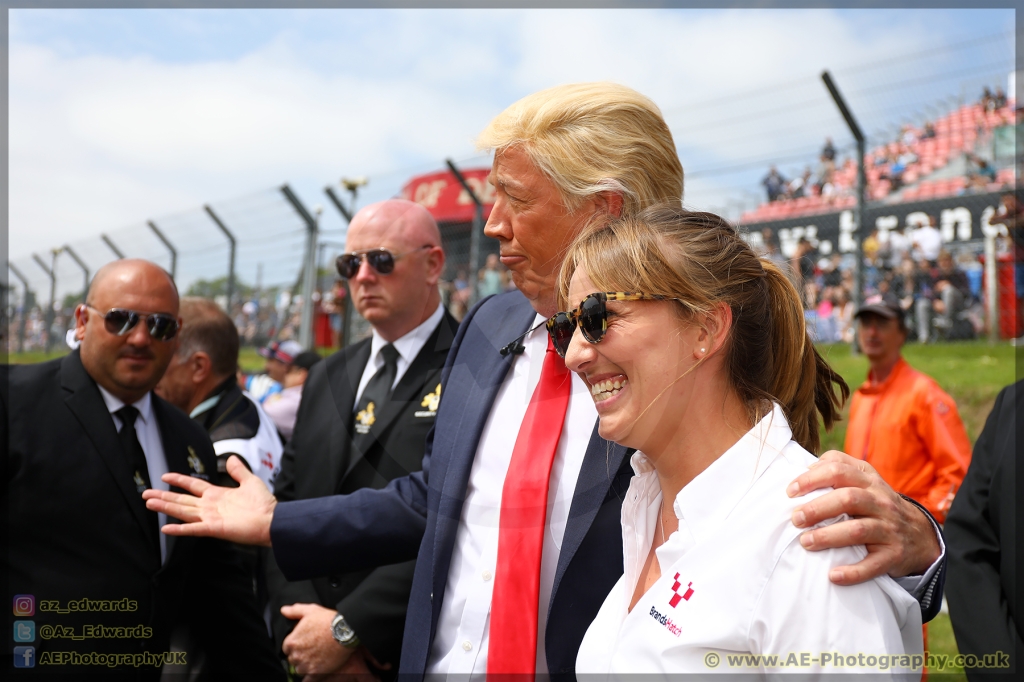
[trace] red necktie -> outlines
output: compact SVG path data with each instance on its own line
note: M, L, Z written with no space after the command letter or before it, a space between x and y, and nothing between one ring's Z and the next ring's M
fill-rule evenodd
M499 542L490 616L487 674L527 673L531 680L535 674L538 627L540 573L550 474L571 393L571 377L563 361L555 351L549 338L540 378L519 431L503 487L499 526Z

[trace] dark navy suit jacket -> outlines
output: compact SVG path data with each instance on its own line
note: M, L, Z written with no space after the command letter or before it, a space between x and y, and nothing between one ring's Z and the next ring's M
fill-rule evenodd
M417 559L406 623L400 673L409 680L423 677L440 613L470 472L484 425L515 356L501 356L498 350L527 330L537 314L522 294L514 292L486 298L467 315L457 333L442 374L442 398L432 433L428 437L422 471L396 480L381 490L363 489L349 495L282 503L276 506L270 536L278 565L290 580ZM626 448L601 439L595 426L575 489L547 611L546 646L548 672L555 676L574 677L575 662L581 640L611 588L622 574L621 503L632 475ZM925 616L926 621L938 611L939 598Z
M417 558L404 636L401 669L402 675L423 676L437 624L472 464L491 407L515 356L501 356L498 350L528 329L536 313L522 294L515 292L488 298L469 313L458 331L442 375L442 396L432 435L428 439L422 471L396 480L382 490L360 490L350 495L282 503L276 507L271 533L276 561L290 580L308 578L339 570L352 570ZM548 670L553 674L572 674L581 640L603 601L623 570L620 519L621 500L632 474L625 448L601 439L594 430L578 480L561 549L550 604L541 606L548 611L546 646Z

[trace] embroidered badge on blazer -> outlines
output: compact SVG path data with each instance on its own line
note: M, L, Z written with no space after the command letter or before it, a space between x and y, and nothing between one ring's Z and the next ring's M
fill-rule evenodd
M375 404L371 401L367 405L365 409L358 412L355 418L355 429L358 434L367 434L376 419L374 412L375 408Z
M438 408L441 395L441 384L439 383L436 387L433 392L427 393L423 398L420 405L428 409L423 411L416 411L413 417L434 417Z
M209 480L205 467L193 448L192 446L186 446L189 453L187 460L188 464L193 471L190 475L193 477L201 478L205 480Z
M137 491L140 495L147 488L145 481L142 477L139 471L135 471L133 479L137 489Z

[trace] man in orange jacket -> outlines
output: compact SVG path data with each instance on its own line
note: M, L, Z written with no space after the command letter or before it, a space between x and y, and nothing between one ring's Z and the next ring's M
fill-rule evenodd
M911 368L902 357L901 348L908 335L899 302L893 297L868 302L856 312L860 345L871 365L866 382L853 394L844 450L849 454L867 460L893 489L925 506L941 524L946 513L970 463L971 452L970 443L954 402L931 378Z

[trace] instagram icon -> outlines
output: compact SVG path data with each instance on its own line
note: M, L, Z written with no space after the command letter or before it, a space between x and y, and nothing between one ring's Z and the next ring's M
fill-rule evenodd
M35 613L35 599L33 595L15 595L13 602L13 612L15 616L24 617L33 616Z

